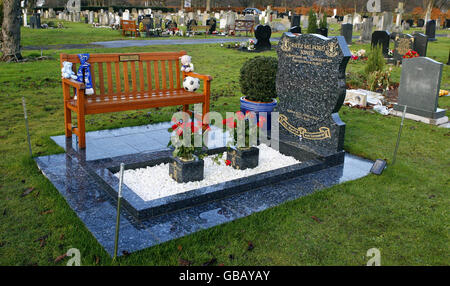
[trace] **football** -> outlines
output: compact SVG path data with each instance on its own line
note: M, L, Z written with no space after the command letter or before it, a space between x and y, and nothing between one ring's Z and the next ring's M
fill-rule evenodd
M197 90L200 86L200 80L197 78L189 77L188 75L183 81L183 88L187 91L193 92Z

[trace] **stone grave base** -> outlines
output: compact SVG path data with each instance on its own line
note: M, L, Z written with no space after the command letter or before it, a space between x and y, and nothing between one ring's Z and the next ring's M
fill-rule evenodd
M447 116L445 116L435 119L430 118L417 115L416 114L406 113L405 118L421 122L432 125L441 125L445 124L449 122L449 120ZM403 112L399 111L393 109L393 110L390 111L390 114L395 116L402 117Z
M304 159L299 164L221 184L213 188L207 188L170 200L165 198L148 206L130 193L124 192L122 203L119 246L119 256L125 251L130 253L224 223L229 222L301 197L331 186L366 176L370 171L373 162L342 152L327 158L303 152L296 154ZM112 175L123 161L128 167L135 168L153 162L166 160L172 151L165 147L171 135L167 132L170 122L158 124L90 132L86 133L87 141L87 149L77 150L76 141L63 135L52 137L54 141L65 149L66 153L37 157L35 160L39 168L65 199L68 204L108 253L113 256L116 215L116 204L117 184L103 179ZM209 152L216 152L224 149L215 143ZM288 153L294 151L288 147L280 145L280 152L284 148ZM215 139L223 139L217 133Z

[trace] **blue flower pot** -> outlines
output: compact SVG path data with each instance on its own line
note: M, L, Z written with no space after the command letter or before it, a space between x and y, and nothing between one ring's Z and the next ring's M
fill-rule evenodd
M277 103L276 99L273 99L273 101L269 103L251 101L244 98L246 97L241 97L240 100L240 106L241 112L245 113L244 114L248 111L253 112L255 113L257 117L257 121L259 121L259 113L261 112L265 112L268 114L265 116L261 115L261 117L265 117L265 121L264 125L267 125L267 131L271 130L271 113L277 104Z

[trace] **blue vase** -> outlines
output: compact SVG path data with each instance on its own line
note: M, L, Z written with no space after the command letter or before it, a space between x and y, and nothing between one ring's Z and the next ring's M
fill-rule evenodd
M244 114L248 111L253 112L256 114L258 123L260 118L259 113L262 112L267 112L266 116L261 115L261 117L265 117L265 121L264 124L267 125L267 131L271 130L271 113L277 104L276 98L272 100L274 101L267 103L263 102L259 102L251 101L244 98L246 97L241 97L240 100L240 106L241 112L245 113Z

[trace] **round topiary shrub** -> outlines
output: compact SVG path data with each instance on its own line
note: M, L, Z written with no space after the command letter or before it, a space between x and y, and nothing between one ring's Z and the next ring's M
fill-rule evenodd
M273 99L277 97L276 90L276 81L277 65L278 63L276 58L272 57L257 56L246 61L240 71L240 81L241 91L247 100L262 102L272 102Z

